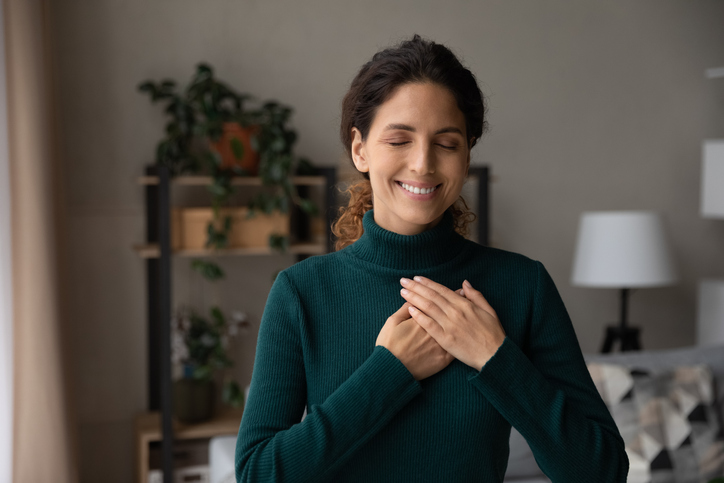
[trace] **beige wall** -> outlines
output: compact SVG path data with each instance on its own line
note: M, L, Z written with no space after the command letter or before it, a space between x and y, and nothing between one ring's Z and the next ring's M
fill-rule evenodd
M337 133L340 100L357 69L379 48L417 32L451 46L475 73L489 98L491 131L474 152L474 164L490 164L497 180L492 188L492 244L539 259L548 267L571 313L584 352L598 351L605 325L618 317L615 291L573 288L569 281L578 217L583 210L620 209L655 209L665 214L682 277L677 287L636 291L631 301L631 319L643 328L643 346L652 349L694 343L696 282L704 276L724 276L724 222L701 219L698 209L701 139L724 136L724 80L705 80L704 68L724 65L724 3L715 1L618 0L605 2L570 0L395 2L175 0L54 0L53 5L54 50L60 103L59 121L69 216L69 260L72 271L73 372L78 403L83 481L131 481L132 416L146 406L146 339L144 263L129 248L144 238L143 191L133 180L151 160L164 123L160 109L134 90L139 81L167 77L185 81L199 60L210 62L221 77L242 90L263 98L275 98L296 108L294 121L301 137L297 151L321 165L335 165L341 156ZM229 278L214 294L224 307L245 309L257 325L271 274L290 262L282 256L251 259L226 259ZM174 261L177 301L192 292L187 260ZM253 336L240 343L238 377L248 383L253 357Z

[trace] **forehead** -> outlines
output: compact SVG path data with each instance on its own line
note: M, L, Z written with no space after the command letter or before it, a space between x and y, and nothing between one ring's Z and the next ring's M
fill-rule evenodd
M452 127L458 128L461 132L465 133L465 119L452 93L446 88L437 84L427 83L408 83L397 87L386 101L379 106L371 127L371 132L383 133L391 125L406 125L415 128L415 132L435 132Z

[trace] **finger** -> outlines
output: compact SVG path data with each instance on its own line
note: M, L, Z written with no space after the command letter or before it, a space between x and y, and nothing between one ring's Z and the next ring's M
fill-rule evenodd
M409 306L409 314L429 335L439 343L439 339L441 339L444 334L444 330L440 324L435 321L435 320L413 306Z
M463 290L466 298L472 301L476 305L482 309L498 317L495 311L485 298L482 293L473 288L469 281L465 280L463 283Z
M445 312L445 306L452 301L444 296L438 291L422 282L408 279L403 277L400 282L406 289L420 295L434 303ZM456 297L453 292L445 287L441 286L443 289L451 294L450 299ZM413 304L424 311L425 309L414 303ZM414 277L417 279L422 277Z
M446 315L444 309L435 302L448 303L437 294L432 294L430 295L436 299L432 300L426 296L411 290L404 288L401 291L401 296L413 306L427 315L433 318L438 319Z
M428 289L442 297L451 303L456 303L458 300L456 296L455 292L445 286L425 277L419 276L415 276L413 279L413 284L418 283L418 286L422 286Z
M411 306L409 302L405 302L400 308L387 319L387 323L391 323L393 325L398 325L405 320L410 319L409 311L409 307Z

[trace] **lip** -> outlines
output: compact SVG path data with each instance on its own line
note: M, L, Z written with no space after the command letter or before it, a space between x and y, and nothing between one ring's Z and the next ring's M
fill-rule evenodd
M409 191L402 187L401 183L404 183L414 187L425 188L430 188L441 185L437 184L425 184L403 181L398 181L395 183L405 196L417 201L425 201L430 200L436 197L439 191L439 188L429 193L423 194L416 194Z
M396 180L398 184L402 183L415 187L422 189L428 188L432 188L439 185L441 183L423 183L415 181L403 180Z

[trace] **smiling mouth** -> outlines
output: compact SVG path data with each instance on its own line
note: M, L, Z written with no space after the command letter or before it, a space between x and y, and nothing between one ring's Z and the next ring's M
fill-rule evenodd
M399 185L409 192L415 194L427 194L431 193L437 189L440 185L435 186L430 188L424 188L414 187L405 183L398 182Z

